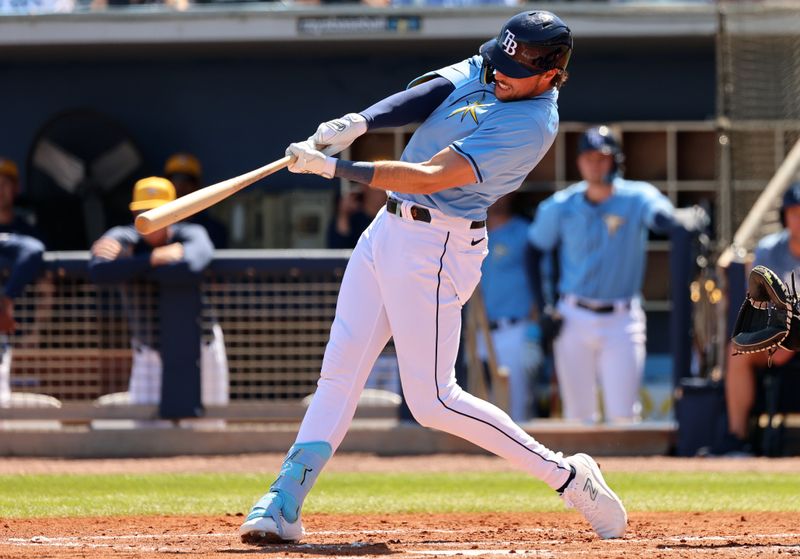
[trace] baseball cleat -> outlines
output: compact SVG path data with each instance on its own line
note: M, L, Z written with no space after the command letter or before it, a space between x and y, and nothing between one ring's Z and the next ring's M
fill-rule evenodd
M603 539L618 538L624 535L627 524L627 513L620 499L607 485L597 464L591 457L583 453L579 453L565 459L575 470L575 477L563 491L562 497L567 507L579 510L598 535Z
M240 536L243 543L251 545L263 545L289 543L296 543L300 541L305 534L300 518L294 523L290 523L281 518L280 523L282 526L279 528L275 521L269 517L258 517L247 520L240 526L239 531Z
M298 542L305 534L298 508L294 515L295 521L290 523L285 517L283 511L284 496L277 492L270 492L265 495L254 505L246 519L239 529L239 533L243 543L254 545L260 545Z

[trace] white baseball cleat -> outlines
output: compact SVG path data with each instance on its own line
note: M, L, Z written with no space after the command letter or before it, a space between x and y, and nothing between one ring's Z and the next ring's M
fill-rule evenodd
M301 519L299 517L295 523L290 523L281 516L279 519L280 526L278 526L273 518L269 517L258 517L247 520L240 526L239 531L240 536L243 543L253 545L262 545L288 543L296 543L300 541L305 534Z
M566 462L575 468L575 477L563 491L562 497L568 508L574 508L580 511L598 535L603 539L618 538L624 535L627 524L627 513L620 499L607 485L595 460L582 452L566 458Z

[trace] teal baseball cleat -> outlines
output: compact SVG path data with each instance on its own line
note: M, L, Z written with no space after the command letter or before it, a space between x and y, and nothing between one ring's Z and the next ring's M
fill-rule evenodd
M266 494L254 505L246 519L238 530L243 543L257 545L298 542L305 534L301 518L301 508L305 498L313 486L320 472L332 454L332 447L326 442L312 442L293 445L284 461L279 475Z

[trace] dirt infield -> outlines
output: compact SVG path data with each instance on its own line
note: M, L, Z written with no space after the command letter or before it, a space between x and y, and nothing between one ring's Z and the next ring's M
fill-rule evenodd
M242 545L236 531L243 519L240 513L217 517L115 517L72 519L0 519L0 558L158 558L177 557L229 559L241 555L269 558L334 556L368 558L493 557L524 556L542 558L582 557L602 559L800 557L800 513L631 513L629 532L623 540L600 541L576 512L548 513L397 515L309 515L305 520L308 535L302 544L261 548ZM124 460L42 460L11 458L0 461L0 474L29 473L263 472L269 478L278 470L283 455L263 455ZM392 458L344 454L334 457L327 469L331 471L505 471L511 468L501 460L487 456L433 456ZM665 458L601 459L604 471L735 471L798 472L800 459L705 460Z
M302 544L259 548L243 545L235 534L241 518L235 516L178 518L168 517L112 518L0 521L0 558L151 558L182 557L219 559L247 555L267 558L332 556L365 558L393 556L403 559L441 557L498 557L521 556L541 558L695 558L800 557L800 513L709 514L639 513L631 515L629 534L622 540L599 541L576 513L534 514L473 514L344 516L312 515L305 520L309 535Z

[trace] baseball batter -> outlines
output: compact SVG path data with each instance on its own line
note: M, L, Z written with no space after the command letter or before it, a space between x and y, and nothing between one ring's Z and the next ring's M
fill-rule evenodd
M535 441L499 409L464 392L455 382L454 367L460 339L461 309L479 281L482 261L487 254L486 210L497 198L516 189L546 153L558 132L557 98L572 50L571 30L555 15L541 10L520 13L506 22L497 38L486 42L476 56L413 80L407 90L394 95L361 112L321 124L309 141L291 144L286 152L297 158L288 168L293 172L343 178L388 191L389 201L360 238L346 270L316 392L277 479L250 512L239 531L244 542L258 544L299 540L303 535L300 507L318 476L345 435L369 371L382 348L393 337L398 356L402 387L409 407L420 424L458 435L504 458L561 493L566 503L579 509L602 538L622 537L628 520L623 505L606 484L595 462L585 453L566 458ZM399 161L354 162L331 158L368 129L412 123L421 122Z
M674 220L672 203L654 186L644 182L625 180L619 176L622 157L620 146L607 126L588 129L580 140L578 148L578 168L584 180L552 195L540 205L529 231L529 240L536 249L547 251L558 248L560 276L556 292L561 294L555 310L564 323L552 344L565 418L587 422L599 421L597 385L601 385L606 419L611 422L630 422L638 417L640 409L638 394L645 362L646 323L639 296L644 272L648 228L667 233ZM553 317L553 308L542 308L542 315Z

